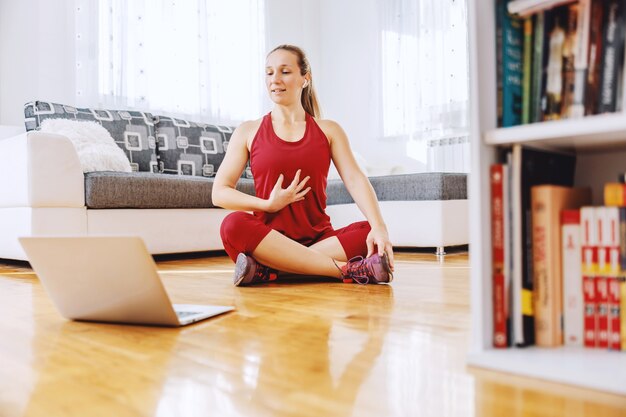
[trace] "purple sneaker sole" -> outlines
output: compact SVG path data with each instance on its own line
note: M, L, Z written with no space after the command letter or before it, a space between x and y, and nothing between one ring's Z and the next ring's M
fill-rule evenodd
M237 258L235 266L235 270L233 280L235 286L245 285L244 280L250 271L251 263L248 258L248 256L243 253L240 253Z
M381 263L385 271L388 275L389 278L388 281L383 281L390 284L393 280L393 272L392 272L389 264L388 257L386 252L384 252L382 257L381 259Z

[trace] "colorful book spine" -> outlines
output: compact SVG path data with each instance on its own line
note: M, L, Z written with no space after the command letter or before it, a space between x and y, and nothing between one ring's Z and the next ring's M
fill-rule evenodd
M573 100L569 113L569 117L576 118L583 117L585 113L585 108L584 104L588 59L590 26L591 4L592 0L579 0L579 6L577 24L577 28L575 44L575 60L574 64L575 70L575 74Z
M626 184L622 183L606 183L604 186L604 206L626 206Z
M497 126L502 128L503 98L503 26L504 0L496 0L496 11L497 15L496 22L496 67L497 89Z
M530 123L540 122L542 119L541 100L542 94L543 67L544 35L545 17L545 12L542 11L536 14L534 18L533 50L532 65L531 97L530 98Z
M502 105L502 127L518 126L521 122L522 106L523 43L522 20L507 12L506 7L510 0L504 0L502 9L499 14L501 21L503 33L502 38L502 60L503 72L502 77L503 81L502 92L503 90Z
M598 113L611 112L615 112L617 108L617 101L618 79L621 75L623 66L624 46L624 8L624 4L622 0L609 0L604 2L605 6L603 40L602 62L601 66L602 70Z
M562 244L563 295L564 337L564 341L565 345L576 346L582 346L583 336L583 312L582 277L580 210L561 210Z
M620 232L619 217L619 211L617 207L596 207L596 218L598 226L598 275L595 280L596 292L596 322L597 326L596 337L596 346L600 348L608 348L611 331L611 323L609 319L610 304L609 295L609 284L610 280L617 277L620 271L620 245L619 236Z
M572 107L574 103L574 92L576 75L575 62L576 57L575 55L577 50L576 45L578 27L579 3L574 3L566 7L565 38L563 45L562 51L563 59L563 82L562 91L561 118L569 118L571 113Z
M505 272L504 239L505 235L504 228L504 184L506 182L504 164L493 164L490 169L491 189L491 209L492 253L493 307L493 323L494 329L493 346L499 348L504 348L508 346L507 333L506 301Z
M597 271L597 225L595 211L595 207L583 207L580 212L581 224L582 279L582 283L584 310L584 347L596 347L596 287L594 281Z
M608 347L612 350L621 350L621 298L620 279L614 276L608 278L608 306L609 310L608 313L609 335Z
M621 348L622 351L626 351L626 280L622 279L620 281L620 296L621 300L620 319L620 326Z
M589 37L587 73L585 93L585 115L590 115L597 114L598 110L598 100L600 93L601 67L602 59L602 46L604 2L596 0L592 2L589 30Z
M563 101L564 73L564 65L567 61L564 55L564 48L567 35L566 31L568 18L568 11L567 6L554 9L549 23L550 29L547 34L548 39L547 60L546 72L547 76L545 95L546 95L546 107L543 114L544 120L556 120L561 118L561 113Z
M532 16L524 18L523 25L524 36L523 38L524 42L523 47L523 72L522 113L521 124L527 124L531 122L531 90L532 70L533 42L533 20Z

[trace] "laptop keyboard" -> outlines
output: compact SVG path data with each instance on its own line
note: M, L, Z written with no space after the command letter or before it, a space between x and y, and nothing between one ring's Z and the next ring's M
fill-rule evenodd
M193 315L199 314L201 312L183 311L176 311L178 318L184 318Z

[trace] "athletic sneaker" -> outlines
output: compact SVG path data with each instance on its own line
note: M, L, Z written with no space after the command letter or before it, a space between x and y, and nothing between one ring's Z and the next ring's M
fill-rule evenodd
M254 258L243 253L239 253L236 262L234 276L233 278L235 286L244 286L269 282L277 279L278 275L277 271L259 263Z
M390 283L393 279L393 275L388 260L386 252L381 256L377 253L367 258L360 256L355 257L349 260L347 264L340 268L343 276L343 282L348 283L355 282L359 284L367 284Z

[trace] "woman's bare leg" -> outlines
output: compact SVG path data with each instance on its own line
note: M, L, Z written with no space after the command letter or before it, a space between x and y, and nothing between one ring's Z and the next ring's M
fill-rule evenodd
M347 256L342 245L339 240L336 236L332 236L332 237L325 239L314 244L308 247L332 258L343 263L347 262Z
M334 237L317 243L311 247L306 247L274 230L272 230L259 244L251 255L259 262L270 267L284 272L307 275L327 276L341 279L341 274L337 266L341 267L346 262L339 260L333 261L333 255L337 255L337 248L332 245L332 242L328 242L322 245L326 240L335 239L338 245L339 241ZM345 259L345 252L342 257Z

